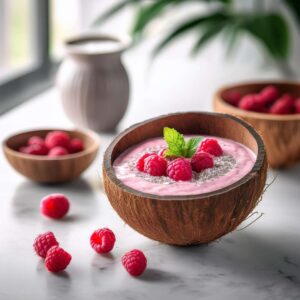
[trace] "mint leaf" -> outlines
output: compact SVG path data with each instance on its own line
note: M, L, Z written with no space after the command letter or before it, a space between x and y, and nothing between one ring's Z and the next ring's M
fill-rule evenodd
M195 137L190 139L185 143L184 156L188 158L192 157L195 153L196 152L200 142L203 139L200 137Z
M164 127L164 132L163 130L164 138L168 146L168 150L166 151L165 156L181 156L184 154L185 142L183 135L181 134L176 130L172 128Z
M179 156L188 158L192 157L195 153L199 144L202 139L201 137L197 137L193 138L190 139L186 142L182 134L181 134L176 130L172 128L164 127L163 134L168 147L166 152L164 154L165 157L167 157L173 156L178 157Z
M181 151L172 151L169 149L167 149L164 154L164 157L178 157L182 156L182 155Z

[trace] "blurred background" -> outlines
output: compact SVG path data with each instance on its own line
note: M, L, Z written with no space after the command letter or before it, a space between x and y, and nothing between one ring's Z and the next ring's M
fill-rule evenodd
M53 85L57 69L64 56L64 40L90 31L105 32L131 35L135 45L122 56L130 79L130 105L123 121L127 124L154 114L182 110L210 110L212 93L221 85L232 82L248 80L286 78L297 79L300 61L299 21L300 17L300 6L298 1L284 0L203 0L195 1L163 0L159 1L79 0L0 0L0 109L2 113L21 103ZM157 55L152 56L165 38L169 38L170 43L166 43ZM152 101L157 98L161 99L159 112L151 105L157 106L157 102ZM150 107L146 110L144 109L145 103ZM179 34L172 36L179 28ZM144 114L136 113L144 110Z

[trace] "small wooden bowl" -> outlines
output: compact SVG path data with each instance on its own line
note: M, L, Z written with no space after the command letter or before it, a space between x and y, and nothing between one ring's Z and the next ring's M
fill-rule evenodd
M282 115L274 115L263 113L251 112L242 110L227 103L224 99L225 94L231 91L237 91L243 94L259 92L262 88L268 85L273 85L277 87L282 94L288 92L300 97L300 83L292 82L260 82L258 83L249 83L234 85L223 87L217 91L214 97L214 111L219 112L228 113L236 116L250 123L262 136L265 143L269 164L273 168L282 168L293 165L300 161L300 114Z
M3 143L3 147L6 157L13 168L20 173L31 180L43 183L60 183L72 180L80 175L92 162L96 156L99 146L98 138L94 134L75 130L74 131L62 130L69 134L73 138L79 138L83 140L85 147L83 151L76 153L54 158L45 156L28 155L17 151L21 146L26 145L28 139L32 136L39 136L44 138L48 132L58 129L47 129L43 130L38 130L23 132L12 136L6 139Z
M267 165L266 155L262 139L252 127L241 120L232 116L223 114L194 112L167 115L159 117L134 125L117 136L105 152L103 167L104 186L110 203L122 219L133 228L149 238L169 244L180 245L186 245L206 243L215 240L232 231L246 218L256 205L262 193L266 181ZM174 128L185 134L214 135L234 140L247 146L257 154L257 159L250 173L235 183L222 189L208 193L195 195L177 196L162 196L140 192L125 185L116 177L113 168L113 162L120 154L130 147L150 138L162 136L163 128L165 126Z

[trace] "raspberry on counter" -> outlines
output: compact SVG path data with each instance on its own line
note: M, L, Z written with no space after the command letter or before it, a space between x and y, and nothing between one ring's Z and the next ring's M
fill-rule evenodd
M66 215L69 210L70 204L68 198L62 194L51 194L49 195L44 197L41 201L40 206L40 210L42 214L46 216L54 219L58 219L62 218Z
M147 260L143 252L139 250L135 249L124 254L121 260L124 267L130 275L135 276L139 276L145 271L147 264Z
M101 254L110 252L113 248L115 243L115 236L113 232L110 229L106 228L102 228L93 232L93 233L90 238L90 243L92 247L96 252Z

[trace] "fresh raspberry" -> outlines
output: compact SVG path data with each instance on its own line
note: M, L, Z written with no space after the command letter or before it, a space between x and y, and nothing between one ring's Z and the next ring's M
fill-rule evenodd
M238 105L239 108L250 111L260 111L263 105L262 101L260 100L260 96L256 94L248 94L244 96L243 96L241 100Z
M300 114L300 99L299 97L296 101L295 99L294 105L295 113L299 114L298 113Z
M27 148L29 147L25 146L23 146L19 148L18 151L22 153L27 154Z
M162 157L164 157L164 155L167 150L166 148L163 148L159 150L157 154Z
M58 146L68 149L70 143L70 139L69 135L65 132L61 131L53 131L48 133L45 139L45 143L48 148L51 149Z
M281 97L274 103L270 109L270 113L273 114L290 114L294 112L294 101L292 96L287 94L286 94Z
M50 150L48 154L49 157L56 157L65 155L69 154L68 150L65 148L60 146L56 146L58 147L55 147L51 149Z
M28 145L32 145L36 144L40 145L45 146L45 142L44 139L38 136L33 136L29 138L27 142Z
M284 100L290 102L288 103L293 103L294 105L294 102L296 99L292 94L287 93L283 94L280 98L281 99L286 99Z
M147 259L142 251L135 249L125 253L122 257L122 263L125 268L130 275L135 276L139 276L145 271L147 264Z
M20 147L19 151L26 154L35 155L47 155L48 153L48 148L44 145L36 144L32 144L32 145Z
M115 243L115 236L113 232L110 229L106 228L102 228L93 232L93 233L90 238L90 243L92 247L96 252L101 254L110 252L113 248Z
M47 232L42 234L41 234L36 237L33 246L36 253L36 254L43 258L45 258L48 251L52 246L58 246L59 244L56 239L53 233L51 232Z
M56 219L60 219L66 215L69 209L70 204L69 203L69 199L62 194L50 194L42 199L40 205L40 209L41 213L48 217Z
M140 157L137 161L136 163L136 167L140 172L144 172L144 163L146 158L153 154L154 153L146 153Z
M167 167L167 175L172 179L176 181L187 181L192 179L192 168L190 163L188 159L182 158L177 158L169 163Z
M230 104L234 106L238 106L239 102L241 99L241 94L239 92L235 91L228 91L228 92L224 94L224 97L223 95L225 101Z
M144 162L144 171L152 176L162 176L166 174L167 164L167 163L166 159L156 154L153 154L146 158Z
M260 95L261 96L260 99L263 103L265 105L269 105L273 103L279 97L279 93L278 89L274 86L272 85L268 85L270 86L267 86L263 89L261 90Z
M199 146L197 153L198 152L206 152L214 156L221 156L223 153L223 151L221 147L216 139L215 139L208 138L201 142L200 148Z
M84 145L82 140L78 138L75 138L71 140L70 143L69 147L70 153L76 153L84 150Z
M214 166L214 162L213 158L209 153L203 152L198 152L192 157L191 162L192 169L197 172L200 172L208 168L212 168Z
M45 261L45 265L49 272L59 272L65 270L66 268L69 264L72 258L72 256L62 248L58 246L53 246L48 250Z

